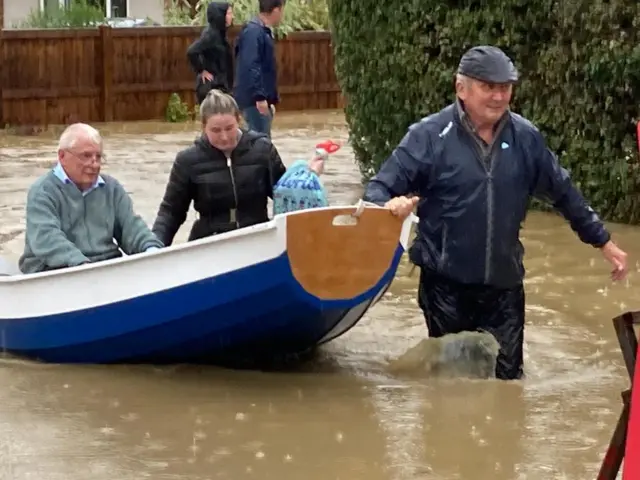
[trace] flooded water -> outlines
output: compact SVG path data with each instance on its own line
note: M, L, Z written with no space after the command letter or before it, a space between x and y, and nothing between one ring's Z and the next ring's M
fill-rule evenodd
M141 480L271 479L286 480L519 480L583 480L594 478L621 407L619 394L628 384L610 319L624 310L639 308L640 296L636 259L640 258L640 228L612 225L615 237L631 256L632 271L627 281L614 286L609 279L609 267L595 249L583 245L560 217L532 212L524 228L527 274L526 380L519 382L456 380L395 376L386 371L386 359L403 353L425 336L424 322L416 302L417 275L409 277L409 265L403 264L389 293L355 329L325 347L319 360L294 373L237 372L208 367L58 366L11 360L0 361L0 480ZM194 140L195 125L144 124L104 128L108 158L105 171L117 177L132 195L137 210L152 223L176 152ZM43 134L39 137L0 136L0 253L18 259L23 243L23 211L27 187L55 161L55 136ZM278 115L273 139L286 163L309 156L317 140L348 140L340 113L325 115ZM347 145L329 160L324 178L332 203L355 203L361 192L358 173ZM193 219L192 214L177 238L183 242Z

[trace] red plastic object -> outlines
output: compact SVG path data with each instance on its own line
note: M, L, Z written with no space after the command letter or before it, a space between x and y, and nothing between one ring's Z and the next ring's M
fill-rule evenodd
M640 455L637 454L640 452L640 345L636 359L636 363L634 377L632 384L632 394L630 406L630 411L624 459L623 480L636 480L640 479ZM638 148L640 153L640 121L637 126L637 132Z
M640 455L637 453L640 452L640 346L639 348L636 363L634 379L633 383L631 403L625 454L624 459L624 463L623 480L636 480L640 479Z
M640 479L640 455L637 454L640 452L640 347L639 345L636 361L634 377L632 384L632 394L630 406L630 410L624 460L623 480L636 480ZM638 148L640 153L640 121L637 125L637 132Z
M340 145L330 140L317 144L316 147L317 149L321 149L325 150L328 154L334 153L340 149Z

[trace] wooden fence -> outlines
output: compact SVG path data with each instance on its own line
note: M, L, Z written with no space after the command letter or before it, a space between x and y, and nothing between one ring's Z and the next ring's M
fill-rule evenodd
M101 27L96 29L39 30L0 30L0 126L65 124L76 121L94 122L163 119L170 94L176 91L190 106L194 105L195 77L187 62L186 51L189 44L200 35L201 27L165 27L119 28ZM329 32L299 32L277 42L278 81L281 100L280 110L298 110L342 108L342 99L334 71L332 50Z

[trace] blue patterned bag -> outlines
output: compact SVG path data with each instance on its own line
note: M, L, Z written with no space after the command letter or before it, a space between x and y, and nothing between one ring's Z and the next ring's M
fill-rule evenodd
M277 183L274 188L273 203L273 210L274 214L278 214L312 208L324 207L328 206L328 201L326 191L318 175L309 168L307 161L303 160L298 160L291 165Z
M311 169L305 160L297 160L287 170L274 187L273 196L273 211L275 215L295 211L313 208L328 207L327 195L318 174ZM315 155L325 161L330 154L334 153L340 149L340 145L330 140L316 144Z

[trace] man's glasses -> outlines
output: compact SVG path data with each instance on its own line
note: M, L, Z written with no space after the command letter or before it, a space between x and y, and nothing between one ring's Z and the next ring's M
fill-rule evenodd
M101 164L105 163L106 159L105 155L101 153L89 152L73 152L69 150L64 150L78 159L84 164L90 164L94 162Z

